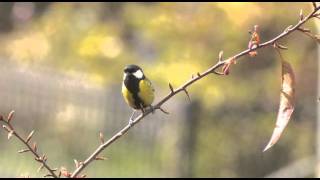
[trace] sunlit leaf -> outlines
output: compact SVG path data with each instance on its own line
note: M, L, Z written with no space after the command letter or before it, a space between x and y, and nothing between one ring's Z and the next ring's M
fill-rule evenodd
M291 66L288 62L284 61L282 61L282 89L280 97L280 103L276 124L276 126L274 130L271 138L269 142L263 151L265 151L272 147L279 139L282 133L287 125L294 110L294 103L295 89L294 91L295 83L295 78L293 70Z

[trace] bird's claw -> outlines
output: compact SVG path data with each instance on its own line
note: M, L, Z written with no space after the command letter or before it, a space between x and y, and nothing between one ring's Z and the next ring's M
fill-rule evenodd
M150 104L151 113L154 114L155 112L155 108L151 105Z

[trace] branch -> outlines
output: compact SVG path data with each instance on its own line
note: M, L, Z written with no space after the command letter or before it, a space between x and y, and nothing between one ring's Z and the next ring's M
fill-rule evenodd
M222 52L219 53L219 58L218 62L207 70L202 73L197 73L197 76L192 76L192 78L176 89L174 90L170 83L169 85L170 89L170 93L160 100L153 108L155 110L159 109L159 110L163 111L161 106L170 99L174 96L181 92L185 92L188 96L186 89L197 81L211 74L223 75L215 71L222 66L231 62L236 62L239 58L249 54L251 52L265 47L272 46L278 41L283 38L287 36L293 32L298 30L298 28L314 17L319 8L314 5L314 9L309 15L304 18L301 18L299 22L296 25L287 27L283 32L274 38L253 48L249 48L225 60L222 60ZM152 109L148 109L143 113L133 120L132 124L126 126L107 141L100 145L81 165L72 173L71 177L77 177L90 163L94 161L99 154L114 142L120 138L129 131L132 127L138 123L148 115L152 112Z
M14 128L11 123L11 121L13 118L14 111L11 111L8 116L7 120L5 120L1 115L0 120L1 123L2 121L4 125L2 126L8 133L8 139L9 139L13 136L14 136L27 147L27 149L23 149L18 151L18 153L20 153L31 152L34 156L36 161L40 163L41 163L41 165L38 170L39 171L44 168L45 168L48 170L49 174L46 175L46 177L50 176L55 178L59 178L58 177L54 172L58 169L53 169L49 167L46 161L47 161L47 159L46 155L42 155L38 154L37 150L37 146L35 142L34 142L32 146L29 143L34 133L34 131L31 132L26 139L22 138L22 136L18 134L18 133Z

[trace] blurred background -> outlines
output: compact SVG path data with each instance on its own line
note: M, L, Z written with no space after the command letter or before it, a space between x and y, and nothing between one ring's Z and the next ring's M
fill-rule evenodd
M18 131L26 137L32 129L36 131L33 139L38 143L38 150L48 155L48 164L54 167L64 166L70 171L74 170L73 158L81 161L88 157L100 143L99 138L99 131L103 132L106 140L126 125L132 111L125 103L121 94L123 67L128 64L136 64L142 67L156 89L156 102L169 93L168 82L177 87L190 78L192 74L203 71L216 63L219 51L224 50L224 57L228 57L246 49L250 36L249 32L257 23L260 28L261 40L266 41L276 36L288 26L298 21L300 9L306 14L312 10L311 3L62 3L2 2L0 8L0 114L7 114L14 109L16 113L13 122ZM280 59L271 47L259 51L255 58L245 57L232 67L230 76L209 76L188 88L192 103L182 93L168 101L164 107L171 115L164 114L159 111L145 119L103 153L108 160L95 162L84 171L90 177L277 177L281 176L308 177L316 177L317 87L317 43L308 37L296 31L290 37L280 41L290 49L282 53L285 59L291 63L296 74L297 84L296 108L290 122L279 142L267 152L261 153L271 136L275 123L279 104L281 76ZM38 164L29 153L22 155L16 152L24 147L14 137L8 142L5 131L0 131L0 177L16 177L21 176L40 177L46 174L45 169L37 173ZM316 32L316 22L312 20L305 26Z

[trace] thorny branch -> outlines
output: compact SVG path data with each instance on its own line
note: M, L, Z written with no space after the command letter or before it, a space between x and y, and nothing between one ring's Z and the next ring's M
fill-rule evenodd
M302 12L300 12L300 17L299 21L295 26L291 25L286 28L283 32L274 38L268 41L253 47L249 47L248 49L241 52L225 60L222 60L222 50L219 54L218 62L207 70L201 73L197 73L197 76L192 75L192 78L185 83L179 87L174 90L172 86L169 82L170 93L168 94L161 100L155 105L153 107L154 110L158 109L165 112L161 106L170 99L174 96L181 92L185 92L190 100L189 94L187 88L196 82L212 73L219 75L225 75L225 73L217 72L216 70L221 67L225 65L229 65L235 63L239 58L250 54L250 53L259 49L275 45L277 42L290 34L295 31L300 31L300 27L308 21L313 18L319 18L319 13L316 13L319 11L320 7L315 4L317 3L312 3L313 7L313 11L308 15L304 18ZM141 114L133 120L132 124L129 124L126 126L112 137L99 146L85 161L78 166L76 170L72 173L70 177L77 177L92 161L96 160L97 156L110 145L121 137L129 131L132 127L138 123L148 115L152 112L152 109L148 109L143 113ZM281 48L281 44L277 46Z
M14 111L11 111L8 116L6 121L1 115L0 118L0 122L3 122L4 125L2 126L8 133L8 139L9 139L13 136L14 136L21 142L25 145L27 149L23 149L18 151L18 153L22 153L31 152L34 156L36 161L40 163L41 165L38 170L39 171L44 168L45 168L48 170L49 174L45 175L47 177L51 177L58 178L58 177L55 173L56 170L57 172L57 169L53 169L48 166L47 161L47 156L43 154L43 155L38 154L37 145L35 142L31 145L29 143L34 133L32 130L26 139L22 138L22 136L17 133L19 132L16 131L11 123L12 119L13 119Z

